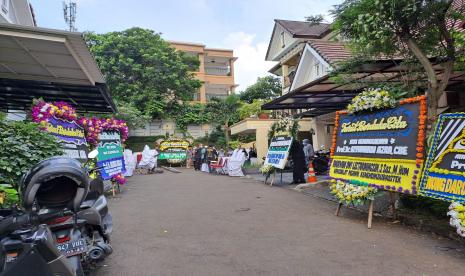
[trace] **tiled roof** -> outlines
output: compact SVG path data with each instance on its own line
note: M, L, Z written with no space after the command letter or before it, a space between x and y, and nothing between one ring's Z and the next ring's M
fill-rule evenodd
M320 38L327 34L331 31L330 28L330 24L323 23L313 24L309 22L305 21L299 21L283 20L275 19L275 22L279 24L290 33L291 33L293 37L304 38Z
M344 43L340 42L330 41L315 40L311 40L307 42L315 51L330 64L350 58L352 56L350 51Z

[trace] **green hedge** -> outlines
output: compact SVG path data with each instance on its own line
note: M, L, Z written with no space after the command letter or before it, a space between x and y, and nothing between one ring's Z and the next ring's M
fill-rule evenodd
M6 200L3 205L0 204L2 208L8 207L18 201L18 197L15 190L22 175L33 166L44 159L54 156L62 155L63 153L59 143L55 137L43 131L40 131L37 124L23 121L15 122L0 121L0 192L6 193Z
M426 197L401 194L400 199L404 208L417 212L422 213L427 213L432 215L438 218L447 218L448 208L451 202L448 202Z
M161 135L157 136L132 136L127 139L125 143L126 144L126 148L130 149L134 152L138 152L142 151L145 145L147 145L151 148L155 147L154 146L155 141L159 139L164 139L165 137L164 135Z

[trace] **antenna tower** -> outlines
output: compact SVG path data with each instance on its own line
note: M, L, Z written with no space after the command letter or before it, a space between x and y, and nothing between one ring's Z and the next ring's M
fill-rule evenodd
M63 9L64 19L67 24L69 28L69 31L74 32L78 31L77 30L77 28L75 26L76 16L77 6L75 1L69 1L68 3L64 1L63 2Z

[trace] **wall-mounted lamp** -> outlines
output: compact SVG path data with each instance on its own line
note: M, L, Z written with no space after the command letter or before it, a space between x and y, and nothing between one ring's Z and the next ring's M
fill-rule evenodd
M311 127L309 131L311 135L315 135L315 130L312 128Z

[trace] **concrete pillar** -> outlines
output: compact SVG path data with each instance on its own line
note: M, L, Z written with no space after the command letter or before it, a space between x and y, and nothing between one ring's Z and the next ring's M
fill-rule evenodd
M331 146L331 139L332 133L327 133L326 123L319 123L315 121L317 120L312 120L311 126L314 130L315 131L315 135L313 135L313 145L315 150L319 150L322 145L324 149L329 150Z
M288 65L284 64L282 66L282 73L283 77L287 77L289 73L289 69Z
M284 89L286 86L286 81L288 78L289 70L288 65L284 64L282 66L282 74L283 78L282 83L282 88Z
M230 75L233 79L234 77L234 60L232 57L229 61L230 65Z
M257 157L260 162L262 162L262 158L267 156L266 155L268 150L268 128L258 128L256 131L256 144L255 144L257 152Z
M198 55L200 63L199 68L199 72L204 74L205 72L205 57L204 53L199 53L199 55Z
M199 90L199 99L201 103L206 103L206 86L204 82Z

